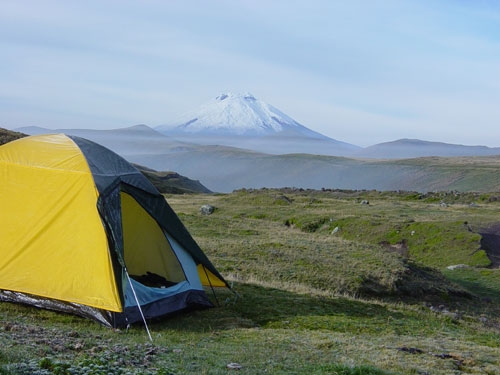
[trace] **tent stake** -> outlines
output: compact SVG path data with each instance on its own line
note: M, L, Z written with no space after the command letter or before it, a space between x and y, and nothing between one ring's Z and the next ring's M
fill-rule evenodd
M127 277L128 281L132 291L139 310L146 330L149 338L152 343L153 341L153 340L148 327L145 317L141 308L140 305L139 301L134 288L131 281L130 277L127 270L125 268L125 273Z

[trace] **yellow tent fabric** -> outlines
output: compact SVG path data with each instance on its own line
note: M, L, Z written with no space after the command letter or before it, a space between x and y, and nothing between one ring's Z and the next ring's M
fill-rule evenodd
M121 192L121 202L124 240L124 249L125 261L129 273L136 276L144 275L148 272L152 272L167 279L168 281L177 283L186 279L181 266L166 237L159 226L149 214L127 193Z
M201 264L198 264L197 267L198 274L200 278L200 280L203 286L218 287L228 287L226 286L228 285L215 275L209 270Z
M0 147L0 181L16 181L16 185L0 183L0 195L3 199L0 211L0 288L57 299L117 312L122 311L119 293L115 282L109 282L115 279L106 236L96 205L98 194L90 170L82 153L71 139L63 135L48 135L15 141ZM56 147L46 147L46 143L51 143Z

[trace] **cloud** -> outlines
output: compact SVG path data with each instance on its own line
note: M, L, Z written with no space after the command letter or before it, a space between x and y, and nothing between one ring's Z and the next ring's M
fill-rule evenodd
M410 137L466 143L471 142L499 146L500 140L492 134L499 121L498 101L500 90L500 8L495 2L427 1L362 1L336 2L317 0L308 1L237 2L169 1L97 1L73 2L50 0L44 2L22 0L0 4L0 73L3 122L7 125L38 120L46 125L65 123L69 126L114 127L138 123L154 125L165 123L225 90L248 91L294 117L304 125L338 139L360 144Z

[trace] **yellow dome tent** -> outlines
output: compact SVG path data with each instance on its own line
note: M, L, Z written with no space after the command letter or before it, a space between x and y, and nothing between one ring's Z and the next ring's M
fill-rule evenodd
M20 302L46 308L69 312L91 318L109 326L117 327L140 321L142 312L146 319L156 318L184 309L212 306L203 289L203 285L228 286L225 281L193 239L164 198L140 172L117 154L93 142L78 137L56 134L26 137L0 146L0 301Z

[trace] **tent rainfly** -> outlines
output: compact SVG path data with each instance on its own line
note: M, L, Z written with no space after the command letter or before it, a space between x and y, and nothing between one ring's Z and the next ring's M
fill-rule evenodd
M18 302L88 317L110 327L121 327L141 320L158 318L180 310L212 306L202 286L229 286L194 240L164 198L144 176L124 159L108 149L86 139L60 134L26 137L0 146L0 301Z

